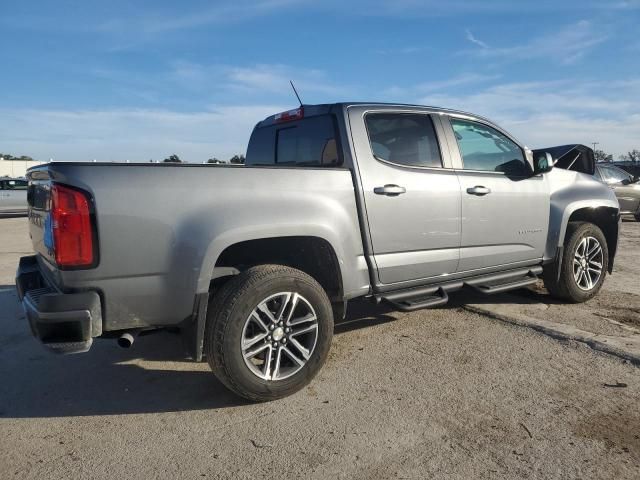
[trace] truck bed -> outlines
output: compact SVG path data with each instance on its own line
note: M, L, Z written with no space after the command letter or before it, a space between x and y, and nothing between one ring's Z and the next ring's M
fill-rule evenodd
M102 304L105 331L140 327L174 325L193 314L195 294L208 291L216 260L225 249L236 242L287 235L300 235L302 225L306 235L329 239L350 277L343 279L346 292L354 296L368 287L366 263L364 259L351 172L342 168L298 168L179 164L133 164L54 162L30 171L28 176L34 182L29 193L30 213L30 232L39 263L49 282L64 292L93 290L99 292ZM56 267L51 253L44 243L49 187L53 181L85 190L93 198L99 258L96 268L77 270L61 270Z

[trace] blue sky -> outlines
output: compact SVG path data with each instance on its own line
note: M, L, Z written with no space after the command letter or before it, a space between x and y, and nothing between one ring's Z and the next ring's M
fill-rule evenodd
M120 1L59 1L3 2L0 6L0 57L3 67L0 77L0 152L63 160L159 160L175 152L187 161L203 161L210 157L226 158L244 151L253 124L269 114L296 106L287 81L293 79L305 103L344 101L379 101L426 104L465 109L494 119L531 147L592 141L616 156L640 145L640 0L435 1L431 0L313 1L298 0L232 1Z

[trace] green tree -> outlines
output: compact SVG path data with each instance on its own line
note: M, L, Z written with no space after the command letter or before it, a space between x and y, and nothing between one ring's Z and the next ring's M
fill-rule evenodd
M244 155L240 154L241 155L234 155L234 156L230 158L229 162L233 164L243 164L245 163L245 159Z
M178 155L174 154L173 154L163 160L163 162L168 163L182 163L182 162Z
M0 158L5 160L9 160L30 161L35 161L32 157L24 155L17 157L10 154L0 153Z

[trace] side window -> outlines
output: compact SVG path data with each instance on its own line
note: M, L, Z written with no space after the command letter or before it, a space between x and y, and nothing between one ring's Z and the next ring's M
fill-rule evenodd
M506 136L494 129L483 124L451 117L451 123L463 161L464 169L484 171L502 172L508 175L517 176L527 175L529 171L522 149Z
M5 188L4 181L0 181L0 190L4 190Z
M380 160L402 165L416 167L442 167L441 156L433 123L429 115L423 114L376 113L366 114L365 121L373 155Z
M10 180L6 181L6 189L11 190L27 190L28 183L27 181L19 180Z

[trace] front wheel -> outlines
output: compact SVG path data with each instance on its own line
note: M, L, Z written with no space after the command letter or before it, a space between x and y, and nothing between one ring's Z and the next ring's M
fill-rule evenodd
M585 302L597 294L603 283L608 267L608 251L606 239L600 228L592 223L570 222L567 228L564 252L561 264L554 263L546 267L544 273L544 284L548 291L555 297L575 303Z
M320 369L327 358L333 331L333 315L330 301L322 288L313 278L301 271L281 265L263 265L248 269L227 282L214 297L209 308L206 338L207 358L212 369L223 384L239 395L253 401L265 401L285 397L299 390L309 383Z

